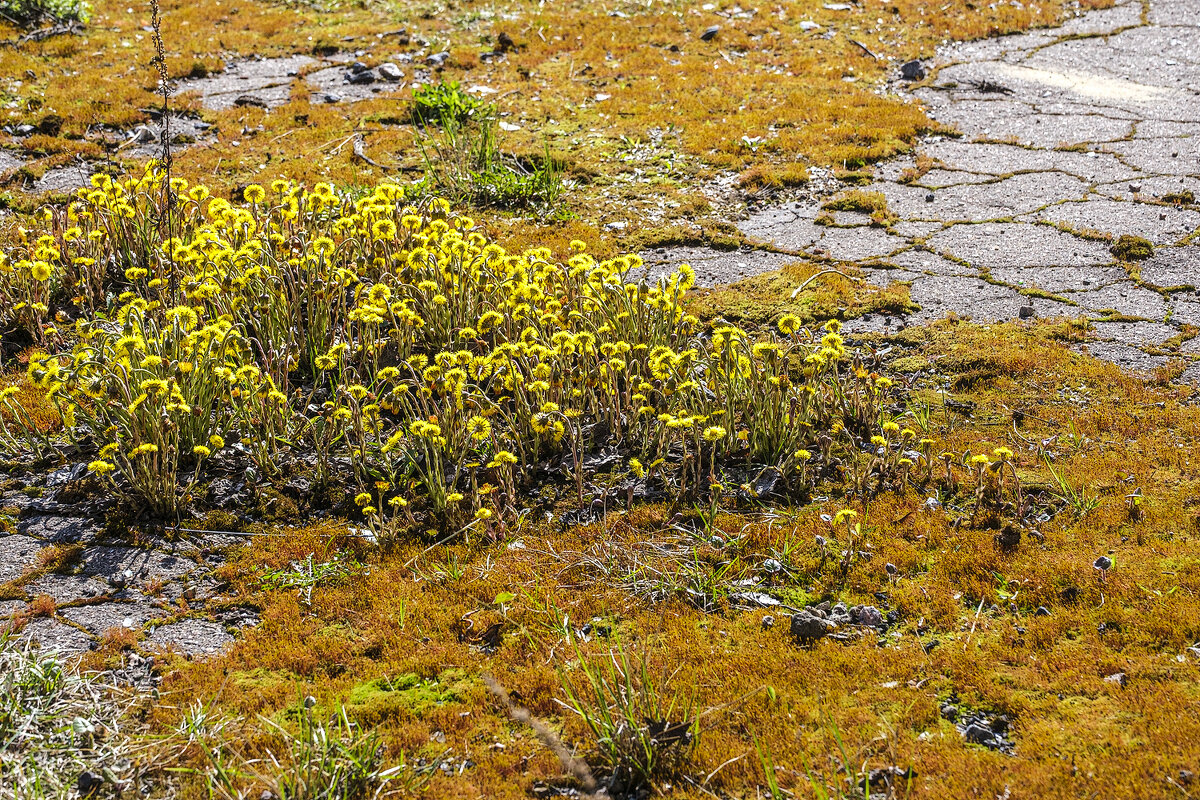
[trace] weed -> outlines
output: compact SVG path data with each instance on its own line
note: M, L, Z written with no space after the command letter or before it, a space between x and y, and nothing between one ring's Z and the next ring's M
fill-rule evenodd
M689 704L665 693L666 679L657 687L644 656L635 666L623 648L619 648L599 665L591 664L579 653L579 678L571 679L564 670L560 676L567 700L563 705L581 719L590 735L599 770L607 779L607 789L614 794L635 794L640 789L657 787L666 781L686 773L700 736L699 721Z
M461 120L448 116L441 119L441 132L417 139L424 163L426 177L418 190L441 195L457 203L469 202L478 207L512 210L531 209L546 215L553 215L565 188L558 162L550 153L548 143L541 159L523 162L500 152L497 137L498 121L491 106Z
M114 791L129 776L131 747L122 702L98 676L79 673L51 654L19 644L6 634L0 635L0 754L0 798L7 800L28 800L32 798L66 798L76 788L79 773L90 770L104 775L98 779Z
M462 126L473 118L494 116L495 110L492 106L464 91L456 80L423 85L413 91L411 117L413 124L420 126L438 125L443 126Z
M311 552L304 561L292 562L286 569L264 570L260 579L263 588L275 590L282 589L296 589L301 600L307 607L312 605L312 591L319 585L335 585L342 582L362 569L362 565L352 561L343 561L338 553L329 561L315 563Z
M269 752L264 759L243 759L228 741L207 746L210 768L208 772L209 791L222 800L241 800L245 795L241 788L250 780L281 800L362 800L379 796L384 792L417 792L427 784L430 770L413 768L401 759L399 764L383 769L383 752L377 733L361 734L342 709L328 724L315 718L310 703L306 701L298 729L295 733L272 721L261 718L262 724L272 731L280 742L277 753Z
M1088 494L1084 487L1075 487L1067 480L1061 469L1056 469L1048 456L1044 456L1044 462L1059 490L1053 494L1058 499L1067 504L1076 518L1080 519L1099 506L1100 500L1098 496Z

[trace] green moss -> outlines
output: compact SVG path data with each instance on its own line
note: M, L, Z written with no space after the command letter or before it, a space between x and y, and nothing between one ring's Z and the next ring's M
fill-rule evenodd
M872 213L878 211L886 211L887 207L886 197L880 192L871 192L860 190L853 190L844 193L824 203L822 209L832 211L854 211L866 213Z
M812 594L798 587L779 587L771 590L770 594L777 599L783 604L798 609L812 604L818 602L818 598Z
M365 725L376 725L386 720L400 718L419 717L430 709L460 700L470 684L459 670L447 670L435 679L426 679L415 673L406 673L393 677L379 678L353 686L346 700L346 711L357 721Z
M273 690L282 685L293 683L299 680L298 676L283 670L272 670L264 668L257 668L249 670L237 670L229 673L229 686L236 691L249 694Z
M910 373L919 371L927 368L931 365L929 361L925 356L917 355L913 355L900 358L890 364L891 369L903 373Z
M1151 242L1141 237L1123 233L1112 246L1111 251L1116 257L1123 261L1142 260L1147 259L1153 256L1153 246Z

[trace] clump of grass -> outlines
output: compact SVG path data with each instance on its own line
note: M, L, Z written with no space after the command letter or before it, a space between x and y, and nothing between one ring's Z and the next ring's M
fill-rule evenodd
M436 84L426 84L414 90L412 96L411 121L416 125L421 126L438 125L442 126L451 125L461 126L471 118L494 115L494 107L461 89L457 81L444 81Z
M1153 244L1144 238L1129 234L1122 234L1111 247L1111 251L1119 260L1126 261L1144 260L1153 256Z
M590 737L596 771L605 777L609 793L618 796L636 796L642 790L657 789L665 782L686 774L700 737L699 721L690 703L666 692L666 679L660 681L651 674L645 657L634 665L625 649L618 649L600 664L593 664L580 656L578 677L572 679L565 671L561 677L566 700L563 705L583 722Z
M181 731L204 741L210 767L207 774L208 792L223 800L242 800L249 785L262 789L262 794L288 800L360 800L364 798L419 792L427 783L434 768L416 769L405 763L403 753L398 764L384 769L384 750L378 732L362 733L350 720L343 709L327 723L314 715L311 701L305 700L298 728L294 732L271 720L260 719L278 742L260 759L245 758L224 736L225 728L206 720L208 710L198 705L181 726ZM214 731L221 736L217 743L209 742Z
M444 114L440 120L440 132L416 140L424 163L425 177L419 189L428 194L442 196L456 203L469 203L477 207L509 210L528 209L537 210L548 216L560 215L559 203L566 189L559 160L551 155L548 144L540 158L522 160L503 154L499 149L498 122L493 106L482 106L465 115Z

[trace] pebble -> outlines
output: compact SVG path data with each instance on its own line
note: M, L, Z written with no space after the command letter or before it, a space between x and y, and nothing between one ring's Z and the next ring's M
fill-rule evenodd
M443 66L449 58L450 54L444 51L434 54L432 54L425 59L425 63L434 66Z
M93 795L99 791L104 783L104 778L101 776L89 771L84 771L77 777L76 788L79 794L83 797Z
M1035 614L1037 616L1050 616L1051 612L1046 606L1040 606L1036 609Z
M808 610L802 610L791 617L790 634L803 644L814 643L836 629L837 625Z
M1033 318L1036 314L1035 310L1033 306L1020 306L1018 313L1019 319L1026 319Z
M391 82L396 82L400 80L404 77L404 73L398 66L391 62L387 62L378 66L377 71L380 77Z
M352 85L364 85L373 83L376 79L375 73L370 68L362 71L352 72L346 76L346 82Z
M703 41L710 41L717 36L721 26L715 25L708 28L701 33L700 38Z
M1104 682L1115 684L1123 688L1127 685L1127 678L1126 674L1122 672L1119 672L1105 677Z
M903 64L900 69L902 79L909 81L916 81L923 80L926 76L926 70L923 64L920 60L913 60Z

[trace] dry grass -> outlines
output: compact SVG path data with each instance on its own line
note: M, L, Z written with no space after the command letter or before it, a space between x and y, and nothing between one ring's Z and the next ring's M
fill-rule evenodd
M166 2L164 9L168 69L174 77L221 71L226 59L352 50L367 64L447 49L452 57L434 77L494 88L505 120L522 128L502 137L505 152L539 155L547 144L568 163L568 174L579 183L567 204L588 222L624 219L651 226L687 218L701 184L717 170L738 170L748 191L803 183L808 164L833 165L848 173L875 160L908 150L929 122L917 106L872 90L892 60L928 55L945 38L973 38L1054 23L1062 13L1060 3L978 5L968 0L931 4L921 0L872 1L848 11L829 10L816 0L739 15L737 8L705 10L678 1L610 7L580 2L545 4L518 3L501 9L443 6L408 0L359 7L249 2L236 4ZM0 48L0 93L11 99L6 122L43 125L57 116L62 130L26 138L18 147L31 159L23 173L32 178L78 154L95 161L113 149L104 132L145 122L155 105L148 8L101 0L85 33ZM347 185L375 182L385 170L416 178L422 164L404 108L410 89L349 105L310 104L302 82L296 83L292 102L270 111L251 107L200 113L215 126L217 142L178 153L178 172L234 187L263 172L308 182L328 178ZM355 131L363 132L367 154L389 170L364 163L343 143ZM482 61L503 32L517 45L504 59ZM628 142L656 142L651 151L614 158ZM846 34L828 38L799 26L808 19ZM496 233L508 234L506 215L491 214ZM699 33L715 23L721 30L711 42L700 41ZM378 34L406 27L413 42ZM199 111L195 98L179 97L179 108ZM873 60L847 38L861 42L884 60ZM403 65L410 82L419 64ZM0 40L17 35L0 27Z
M672 796L753 795L767 786L754 742L766 743L782 788L811 796L805 762L833 782L840 765L839 735L857 767L910 766L917 775L901 797L1001 796L1072 797L1168 796L1179 773L1200 758L1197 656L1187 649L1200 638L1200 545L1196 539L1200 483L1189 454L1200 424L1191 389L1155 386L1072 352L1058 340L1078 335L1064 326L984 328L947 323L900 336L892 357L923 357L950 378L971 375L950 397L974 406L971 418L942 407L936 379L916 379L904 422L937 441L935 450L990 452L996 445L1012 448L1024 489L1056 513L1009 553L997 547L994 531L952 508L971 505L971 484L959 470L960 487L940 492L949 511L924 512L925 491L878 496L868 503L832 499L805 509L720 513L710 534L672 523L658 505L609 511L606 523L568 528L536 523L500 545L481 542L432 549L413 542L379 559L361 551L371 568L358 579L315 590L310 609L291 592L256 593L252 569L356 547L331 523L258 540L229 567L225 576L262 606L263 621L226 656L201 666L178 662L167 678L158 723L170 727L189 698L210 698L228 715L288 719L301 696L313 695L322 714L346 704L376 726L389 753L471 760L473 767L433 774L430 797L524 797L538 783L567 784L559 758L492 698L481 677L488 673L581 754L589 753L585 726L562 708L561 673L574 674L579 658L602 659L619 647L669 679L701 713L702 736L688 778L663 791ZM764 574L768 557L787 563L764 588L797 605L825 598L887 607L898 615L888 635L801 647L791 640L780 609L740 610L728 599L736 580ZM840 573L824 564L814 536L831 536L825 515L848 505L858 509L873 556ZM938 710L953 694L961 706L1010 716L1016 753L1010 756L968 744ZM1056 499L1053 477L1030 442L1052 452L1062 478L1099 502L1081 519ZM247 737L247 753L271 746L269 729ZM381 691L379 681L414 675L404 691ZM1116 564L1103 581L1091 562L1106 553ZM1137 487L1145 499L1135 515L1125 497ZM1125 688L1104 678L1120 672L1128 676ZM713 602L696 603L696 586Z

